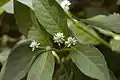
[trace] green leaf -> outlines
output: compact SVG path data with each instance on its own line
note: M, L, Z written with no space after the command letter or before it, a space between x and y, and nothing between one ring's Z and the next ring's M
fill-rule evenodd
M7 61L3 68L2 68L0 80L19 80L23 78L24 76L25 78L25 76L29 70L30 67L34 59L33 55L37 52L35 51L36 52L32 52L30 47L29 46L29 45L31 41L22 41L17 44L16 45L13 49L8 57Z
M101 42L97 39L99 39L99 37L94 30L86 26L84 25L86 24L80 23L80 26L76 26L70 21L68 21L70 31L71 31L74 36L75 36L79 43L86 44L98 44Z
M80 71L86 75L92 77L90 78L94 78L100 80L110 80L109 74L106 62L103 55L95 48L91 46L87 45L79 45L75 47L72 47L72 49L70 53L71 57L73 61L77 66L80 70Z
M112 39L110 42L111 47L113 51L120 52L120 40L116 40Z
M2 63L2 65L5 63L11 51L11 49L9 48L3 48L1 52L0 53L0 63Z
M14 9L13 4L13 0L11 0L3 6L1 8L7 12L8 13L14 14Z
M51 44L51 40L50 42L49 38L48 34L49 35L38 22L33 11L28 7L21 3L17 1L15 3L15 15L17 22L19 26L19 30L29 39L31 40L35 40L41 43L42 44Z
M117 79L113 72L112 71L108 71L110 72L110 77L111 79L109 80L117 80Z
M94 79L93 79L85 75L79 70L75 64L73 64L72 67L72 71L74 74L73 80L96 80Z
M119 23L120 19L120 15L110 15L108 16L101 15L94 17L87 20L92 21L88 23L95 25L104 29L110 30L117 33L120 33L120 26L119 28L120 24L120 21Z
M0 0L0 7L6 3L10 1L11 0Z
M61 63L59 68L55 71L55 76L56 80L73 80L73 72L71 70L72 66L71 65L71 60L66 60L65 58L64 62Z
M47 44L45 45L51 44L51 41L50 41L48 33L47 33L39 23L36 18L34 14L35 13L31 13L31 18L33 26L29 29L28 35L28 39L35 40L41 43L41 45L44 44L44 45Z
M29 32L30 27L32 27L31 15L31 11L30 8L19 2L15 0L14 2L15 10L14 8L15 14L14 13L16 20L19 27L20 32L24 34L26 37L28 34L28 30Z
M43 53L36 59L31 68L28 74L27 80L52 80L52 75L54 71L54 67L55 63L54 57L51 52L46 52L44 53Z
M32 2L32 0L16 0L18 1L32 9L33 9Z
M4 11L1 7L0 10L0 16Z
M104 35L113 37L115 34L116 36L116 34L110 31L103 29L99 27L93 27L102 34L104 34Z
M63 10L55 0L33 0L33 5L34 11L38 20L42 26L46 29L46 31L53 35L58 32L63 32L66 36L68 34L67 29L67 24L65 14Z

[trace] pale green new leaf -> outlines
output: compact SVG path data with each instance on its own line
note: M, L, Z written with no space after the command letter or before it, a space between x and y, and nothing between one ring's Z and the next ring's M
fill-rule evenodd
M30 47L29 46L31 42L32 41L22 41L17 44L16 45L13 49L8 57L6 64L4 65L0 74L0 80L19 80L23 78L24 76L25 78L25 76L29 70L30 67L34 59L33 55L38 51L32 52Z
M112 39L110 42L111 47L113 51L120 52L120 40L116 40Z
M36 59L31 68L28 74L27 80L52 80L52 74L53 76L55 62L54 57L51 52L47 52L43 53Z
M87 45L77 45L79 46L72 47L72 49L70 53L71 57L73 61L77 66L80 70L81 72L90 77L93 78L100 80L110 80L110 78L106 62L103 55L102 54L102 53L95 48L91 46Z
M46 31L53 35L58 32L63 32L66 36L68 34L67 29L67 24L65 14L63 10L55 0L33 0L33 5L34 11L38 20L42 26L46 29Z

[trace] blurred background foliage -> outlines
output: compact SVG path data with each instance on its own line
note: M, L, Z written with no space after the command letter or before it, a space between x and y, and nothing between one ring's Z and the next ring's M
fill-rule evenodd
M1 67L3 62L4 63L5 59L6 61L8 55L15 43L22 39L26 39L25 38L20 32L18 28L19 28L13 14L14 12L13 0L9 1L10 0L0 0L0 61L1 65L0 65ZM70 11L74 14L73 18L74 17L79 20L79 19L83 19L90 18L97 15L101 15L102 14L107 15L115 13L120 13L120 0L70 0L71 4L70 7ZM108 48L102 45L98 45L100 46L96 46L104 55L108 63L108 67L112 70L118 79L119 80L120 80L120 54L117 54L117 52L114 52L112 51ZM101 36L107 40L109 40L109 37L104 37L104 35L100 34ZM76 74L78 73L80 72L76 72ZM80 75L75 75L78 76ZM83 75L82 73L81 75ZM76 78L75 80L77 80Z

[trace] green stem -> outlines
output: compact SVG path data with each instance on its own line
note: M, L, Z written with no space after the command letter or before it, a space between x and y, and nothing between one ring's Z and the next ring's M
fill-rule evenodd
M66 48L68 47L66 46L65 46L60 50L62 51Z
M47 49L45 47L41 47L39 46L40 49Z
M38 52L34 55L36 56L44 52L46 52L46 50L43 50Z
M97 40L102 43L106 46L110 48L109 42L108 44L105 40L104 40L100 38L98 38L93 35L88 31L82 27L81 27L79 23L74 20L71 15L72 14L70 14L66 12L65 12L67 16L73 23L84 31L86 32Z
M60 58L55 51L52 51L52 53L55 57L57 60L59 64L60 62Z

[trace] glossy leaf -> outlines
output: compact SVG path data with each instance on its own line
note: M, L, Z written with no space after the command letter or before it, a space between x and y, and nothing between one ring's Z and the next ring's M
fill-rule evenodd
M52 80L52 75L54 71L54 63L55 65L54 57L51 52L47 52L43 53L36 59L31 68L28 74L28 76L27 80Z
M90 77L93 78L100 80L110 80L109 74L106 62L103 55L102 54L102 53L95 48L91 46L85 45L79 45L75 47L72 47L72 49L70 53L71 57L73 61L77 66L80 70L81 72Z
M32 52L30 47L29 46L29 45L31 41L22 41L17 44L16 45L13 49L8 57L7 61L3 68L2 68L0 80L19 80L23 78L24 76L25 78L25 76L29 70L30 67L34 59L33 55L37 52L35 51L36 52Z
M51 0L33 0L33 5L34 11L38 20L42 26L46 29L46 31L53 35L58 32L63 32L66 36L68 34L67 31L67 25L66 18L64 12L57 2L54 0L49 1Z

